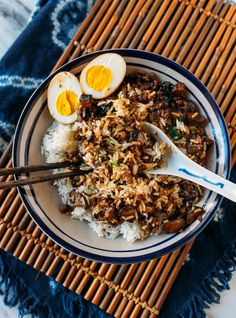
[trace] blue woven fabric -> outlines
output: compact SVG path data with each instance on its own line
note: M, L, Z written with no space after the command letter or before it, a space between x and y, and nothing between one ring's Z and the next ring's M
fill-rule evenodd
M26 28L0 62L0 94L1 98L0 111L0 150L3 151L13 134L15 125L24 106L31 93L49 73L70 39L91 8L94 0L39 0ZM182 269L170 293L160 314L161 318L183 317L198 318L205 317L204 310L208 305L214 302L219 302L221 291L228 288L228 283L236 264L236 205L225 199L221 208L217 213L216 217L198 237L185 264ZM21 317L30 312L33 317L38 316L43 318L108 317L106 313L74 293L69 291L54 281L54 277L48 278L43 274L39 274L32 268L19 261L10 254L0 251L0 289L4 295L5 303L10 306L18 304ZM236 183L236 168L230 177Z
M0 92L1 100L0 123L0 148L3 148L10 139L14 130L14 127L25 104L34 89L47 77L71 38L92 7L94 0L58 0L39 0L31 17L31 20L24 31L19 37L1 60L0 63Z
M30 313L32 317L47 318L108 318L110 316L96 306L87 301L84 300L82 296L79 296L73 292L67 290L60 284L56 282L53 277L49 279L43 273L39 273L29 266L23 263L14 257L0 250L0 289L4 296L5 305L12 306L18 305L20 318Z

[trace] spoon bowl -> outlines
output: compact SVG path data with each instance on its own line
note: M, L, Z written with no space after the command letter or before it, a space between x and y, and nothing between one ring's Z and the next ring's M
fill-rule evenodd
M167 147L167 154L165 157L167 164L166 166L153 170L148 173L161 175L160 174L177 176L191 181L196 183L229 199L236 202L236 184L235 184L203 167L192 160L185 155L169 138L163 131L156 126L150 123L146 122L144 124L144 128L147 132L151 134L154 139L163 141Z

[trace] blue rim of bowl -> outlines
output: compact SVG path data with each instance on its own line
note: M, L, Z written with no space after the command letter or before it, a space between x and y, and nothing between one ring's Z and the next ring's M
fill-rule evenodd
M230 145L228 131L223 116L216 102L205 86L189 71L175 62L167 58L154 53L132 49L112 49L94 52L81 57L79 57L65 64L45 79L33 93L29 99L22 112L17 125L13 143L13 166L17 166L17 155L18 143L23 123L29 108L40 96L42 92L54 75L59 72L69 70L79 65L80 62L84 62L90 60L98 55L111 52L117 53L125 56L150 60L167 66L176 71L194 84L201 92L208 101L216 115L219 122L220 127L223 132L223 136L225 141L225 153L226 161L224 165L224 170L223 174L225 178L229 178L231 157ZM214 200L215 205L208 215L189 233L184 237L172 244L160 250L143 255L128 257L115 257L105 256L85 251L78 248L63 240L50 229L44 223L37 215L29 204L25 197L25 189L19 186L18 191L23 202L28 212L42 230L44 232L56 242L67 250L83 257L97 261L111 263L122 264L146 261L163 255L169 253L178 248L184 245L203 230L213 217L223 198L218 194Z

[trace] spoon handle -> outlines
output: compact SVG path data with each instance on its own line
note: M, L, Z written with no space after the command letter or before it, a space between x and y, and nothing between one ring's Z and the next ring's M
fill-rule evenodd
M185 179L187 179L205 187L206 188L215 192L231 200L232 201L236 202L236 184L223 178L199 165L192 161L189 165L187 159L183 164L179 164L176 168L177 175Z

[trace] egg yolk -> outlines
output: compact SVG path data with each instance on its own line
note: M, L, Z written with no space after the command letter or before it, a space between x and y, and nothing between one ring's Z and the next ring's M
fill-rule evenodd
M104 66L100 65L101 66L93 66L88 69L86 73L86 81L89 87L97 91L103 92L102 91L107 88L108 88L111 82L112 78L112 73L110 69Z
M64 116L68 116L74 113L77 109L79 104L78 100L78 96L72 91L68 91L70 90L66 91L62 91L58 97L56 103L56 107L59 114Z

